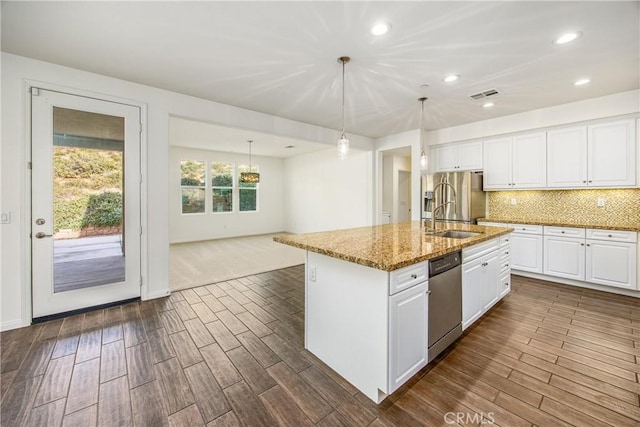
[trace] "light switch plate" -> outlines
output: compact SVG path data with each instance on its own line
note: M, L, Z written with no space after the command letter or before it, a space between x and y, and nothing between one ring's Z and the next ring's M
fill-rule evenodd
M604 207L605 205L605 198L603 197L599 197L597 200L597 206L600 207Z
M11 216L10 212L1 212L0 215L0 224L9 224L11 220Z
M310 267L309 270L309 280L313 282L317 281L316 280L316 268L314 267Z
M514 198L513 197L510 201L510 204L515 206L516 204L517 206L517 200Z

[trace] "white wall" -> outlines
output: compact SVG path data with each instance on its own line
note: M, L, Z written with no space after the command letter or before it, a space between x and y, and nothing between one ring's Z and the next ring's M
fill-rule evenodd
M357 227L371 225L373 216L372 152L351 149L347 159L339 160L336 155L336 149L332 148L285 159L284 163L285 197L284 209L286 230L295 233L303 233Z
M144 230L143 257L149 261L143 267L144 282L142 298L154 298L168 293L169 229L169 116L176 116L322 143L332 147L339 136L339 131L293 121L155 88L10 54L3 52L1 58L1 99L2 137L0 154L1 164L1 212L11 212L12 223L1 225L0 326L2 330L28 325L31 319L30 262L29 176L26 166L29 156L29 130L30 124L28 87L32 83L44 88L107 99L129 100L134 104L143 104L143 162L143 183L146 191L142 199ZM351 147L372 150L372 139L350 134ZM320 180L316 184L323 186L325 181ZM348 219L347 224L355 222Z
M182 214L181 207L180 164L181 160L192 160L207 161L209 166L214 161L231 162L237 165L248 163L248 155L223 152L176 147L170 147L170 178L169 185L170 227L169 234L170 242L174 243L262 234L284 231L283 200L284 202L283 174L284 160L280 158L256 156L252 156L252 164L259 166L260 178L258 193L258 212L238 212L237 197L234 201L234 212L216 213L208 212L201 214Z
M563 125L585 121L636 113L640 111L640 90L634 90L601 97L515 114L432 131L426 133L426 140L429 145L468 140L485 137Z

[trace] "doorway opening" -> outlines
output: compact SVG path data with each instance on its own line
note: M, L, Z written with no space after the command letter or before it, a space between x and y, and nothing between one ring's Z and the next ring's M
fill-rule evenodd
M390 150L382 151L382 184L381 223L398 223L411 221L411 147L403 147Z

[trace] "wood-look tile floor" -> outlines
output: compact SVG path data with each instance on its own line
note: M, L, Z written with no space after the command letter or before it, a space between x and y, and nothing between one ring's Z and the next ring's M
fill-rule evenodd
M349 426L477 425L524 426L640 426L640 302L636 299L513 276L512 293L473 326L454 346L378 407L303 348L304 311L303 267L295 267L173 293L171 297L117 307L1 333L1 426L217 426Z

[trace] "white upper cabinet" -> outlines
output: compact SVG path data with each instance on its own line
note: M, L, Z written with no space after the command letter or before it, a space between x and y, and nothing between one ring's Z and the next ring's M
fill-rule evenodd
M550 187L560 187L564 188L573 187L582 187L587 186L587 127L577 127L557 130L547 132L547 185Z
M474 142L453 144L441 147L434 147L433 151L436 161L436 172L462 171L467 170L478 170L482 169L482 144L480 141Z
M560 188L603 187L624 187L636 185L636 162L635 125L633 120L625 120L594 125L554 130L547 133L547 187Z
M485 141L483 150L484 178L484 190L508 189L544 188L546 184L546 133L535 133Z
M609 187L632 186L636 185L636 156L635 125L632 120L627 120L588 126L588 185L595 187Z

